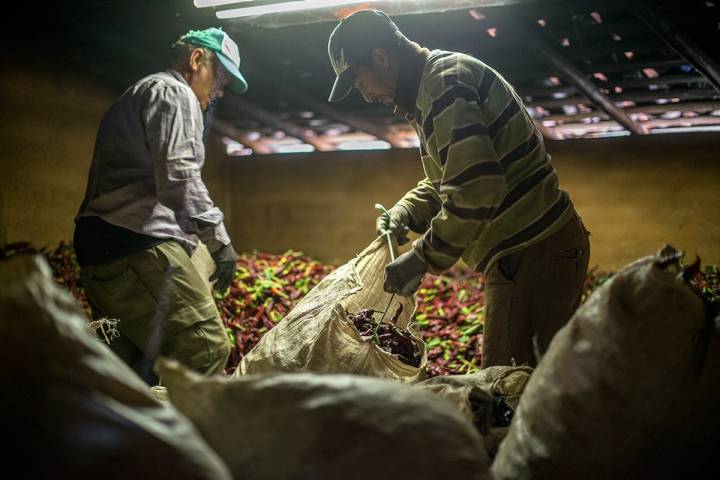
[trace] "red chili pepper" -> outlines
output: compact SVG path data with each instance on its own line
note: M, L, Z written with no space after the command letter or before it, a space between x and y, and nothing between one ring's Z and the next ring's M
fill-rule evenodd
M235 345L231 352L227 371L232 371L243 356L253 348L264 334L273 327L316 285L333 270L332 266L324 265L299 252L287 251L280 255L257 252L241 255L238 261L239 270L226 297L216 300L219 312ZM421 329L422 336L428 347L428 372L429 376L463 373L480 365L482 346L482 331L484 316L484 281L482 275L469 271L452 270L441 276L427 275L416 294L417 306L415 318ZM89 318L89 308L80 282L79 269L72 246L62 243L54 250L36 248L26 242L7 245L0 251L0 259L21 253L42 253L47 259L57 281L71 292L84 308ZM717 266L706 266L703 270L692 275L691 284L710 306L717 309L720 304L720 284ZM588 278L585 296L594 288L607 279L608 275L592 270ZM401 348L402 338L398 337L391 348Z

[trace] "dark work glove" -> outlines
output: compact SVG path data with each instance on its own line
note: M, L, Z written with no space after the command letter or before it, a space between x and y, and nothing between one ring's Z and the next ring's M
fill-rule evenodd
M420 284L427 269L423 262L412 250L401 255L394 261L386 266L385 273L384 290L390 293L396 293L402 296L410 297L416 291Z
M237 255L233 249L231 244L228 244L211 253L211 255L216 265L216 271L210 276L209 280L214 283L214 289L219 292L224 292L230 286L237 268Z
M376 220L376 228L378 235L385 235L388 231L394 236L398 243L398 245L402 245L408 242L407 235L409 231L409 226L410 218L408 210L405 207L397 205L390 209L387 213L383 212Z

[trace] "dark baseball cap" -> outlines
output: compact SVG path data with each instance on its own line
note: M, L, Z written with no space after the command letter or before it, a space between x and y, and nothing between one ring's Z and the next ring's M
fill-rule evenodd
M342 100L352 91L352 79L355 67L361 62L367 62L370 57L370 53L373 48L392 47L398 45L399 41L405 37L394 22L382 11L371 9L356 12L343 19L335 28L330 35L328 45L328 52L333 69L337 77L332 88L328 102L336 102Z

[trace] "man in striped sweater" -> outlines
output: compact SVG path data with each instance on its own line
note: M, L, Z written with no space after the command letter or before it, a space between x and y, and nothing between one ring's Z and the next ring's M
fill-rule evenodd
M377 221L378 234L389 231L403 244L408 230L421 234L411 250L386 267L385 290L409 296L417 289L425 273L441 274L462 258L469 267L485 274L486 300L482 366L521 364L536 365L538 352L543 353L557 330L567 322L579 303L589 259L588 235L567 194L558 188L558 178L544 147L543 139L513 88L497 71L469 55L423 48L408 39L383 12L365 9L347 17L332 32L327 50L337 77L328 101L340 101L356 87L368 102L382 102L404 115L417 131L425 177Z

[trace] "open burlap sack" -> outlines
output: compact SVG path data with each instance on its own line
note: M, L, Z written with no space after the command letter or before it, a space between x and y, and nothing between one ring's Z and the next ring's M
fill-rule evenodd
M396 379L405 382L416 381L425 377L426 353L425 344L418 335L413 335L416 344L420 350L421 360L419 368L406 364L373 343L370 337L361 337L348 317L348 313L355 313L367 308L384 311L391 297L383 290L384 268L390 261L390 253L384 236L378 238L354 259L339 268L326 277L312 290L241 360L235 375L274 372L348 373ZM408 327L415 309L414 299L395 295L385 322L401 304L404 309L397 321L397 327L404 328Z

